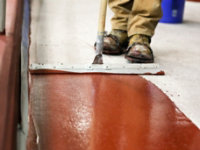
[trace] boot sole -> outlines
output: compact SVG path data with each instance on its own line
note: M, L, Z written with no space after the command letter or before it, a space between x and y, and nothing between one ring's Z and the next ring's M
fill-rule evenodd
M154 63L154 59L144 59L132 57L126 56L124 57L131 63Z

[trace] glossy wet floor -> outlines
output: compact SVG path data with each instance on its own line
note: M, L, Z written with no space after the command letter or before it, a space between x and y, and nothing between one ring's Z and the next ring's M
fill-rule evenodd
M38 141L38 149L47 150L135 150L200 150L200 131L174 104L164 93L153 84L138 76L102 75L94 75L90 74L84 75L67 74L57 75L33 75L32 79L30 103L31 108L30 111L31 116L28 143L29 150L36 148L36 141Z

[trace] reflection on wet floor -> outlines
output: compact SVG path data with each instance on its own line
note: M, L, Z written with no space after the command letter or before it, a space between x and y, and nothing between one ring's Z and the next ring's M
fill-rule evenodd
M36 142L37 138L39 149L46 150L56 150L54 149L65 150L67 149L72 150L200 150L200 131L172 102L161 90L151 83L138 76L104 75L84 75L64 74L60 75L32 75L31 95L30 108L31 106L30 117L30 127L27 147L37 147Z

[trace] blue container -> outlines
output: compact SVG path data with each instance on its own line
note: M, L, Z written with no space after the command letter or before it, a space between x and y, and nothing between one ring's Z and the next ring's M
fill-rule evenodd
M163 16L160 21L160 22L167 23L181 23L183 22L183 18L184 10L185 0L162 0L162 4Z

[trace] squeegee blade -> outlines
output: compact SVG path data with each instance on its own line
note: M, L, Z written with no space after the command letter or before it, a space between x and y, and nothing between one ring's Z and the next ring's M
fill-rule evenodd
M78 73L98 73L117 74L148 74L150 75L157 74L161 75L165 73L164 72L161 68L159 64L151 63L153 64L91 64L85 65L87 64L80 65L82 64L70 65L66 65L62 64L62 65L40 64L31 64L30 67L29 66L31 72L33 72L38 73L36 72L43 73L41 72L45 73L45 69L47 73L59 72Z

